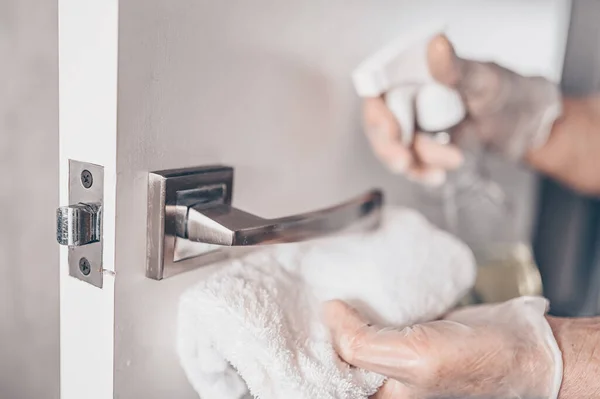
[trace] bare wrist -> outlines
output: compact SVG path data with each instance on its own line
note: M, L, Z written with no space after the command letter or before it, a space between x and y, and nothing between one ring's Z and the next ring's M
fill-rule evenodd
M572 399L595 398L600 397L600 354L600 318L590 318L572 319L547 317L549 323L562 353L564 370L562 386L559 395L559 399Z
M600 98L595 97L587 98L563 98L563 115L554 123L552 131L545 145L531 150L525 156L526 161L535 169L560 181L576 190L586 194L600 195L600 178L597 171L600 166L600 159L597 155L600 148Z

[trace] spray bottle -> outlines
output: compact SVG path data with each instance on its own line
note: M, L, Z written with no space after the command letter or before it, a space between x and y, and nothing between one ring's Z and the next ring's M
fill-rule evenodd
M402 134L401 140L408 147L413 141L416 127L430 135L441 144L450 144L452 136L452 128L458 125L466 116L466 110L460 95L454 90L436 82L430 74L427 62L427 49L429 41L436 35L445 31L440 24L434 24L402 36L377 52L360 64L353 73L353 82L358 95L366 98L383 96L387 106L396 118ZM451 173L446 182L437 193L442 197L446 229L458 236L469 244L491 234L481 231L494 227L480 221L488 221L492 218L505 217L510 210L510 204L502 188L490 179L485 178L479 158L482 149L474 147L472 142L466 147L460 146L465 154L465 163L460 169Z

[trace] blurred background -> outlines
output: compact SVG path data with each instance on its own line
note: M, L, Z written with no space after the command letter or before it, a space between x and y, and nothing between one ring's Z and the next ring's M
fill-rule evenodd
M58 1L28 0L0 0L0 171L3 175L0 201L0 397L12 399L59 398L59 278L58 247L55 240L55 210L58 205ZM491 177L512 194L515 213L499 227L512 250L487 251L479 256L492 266L478 282L483 300L495 300L540 289L538 268L541 274L545 294L552 300L555 315L589 315L598 313L600 292L600 214L598 200L581 197L545 178L492 157L485 161ZM558 0L512 1L489 0L484 3L492 9L480 19L464 13L455 13L466 22L453 27L450 34L462 55L482 58L491 57L522 72L538 70L561 84L566 93L584 94L600 87L600 28L596 22L600 12L600 0L575 0L570 12L570 2ZM235 13L225 7L187 2L121 0L124 47L121 70L129 85L123 103L133 107L147 86L145 79L155 79L163 88L161 101L166 103L183 95L200 104L192 87L188 90L178 76L204 64L201 55L177 70L166 68L169 57L186 61L195 44L185 43L182 32L194 32L198 25L192 17L205 15L203 6L233 24L251 17L261 21L261 9L240 3ZM314 21L308 9L296 13L273 7L272 20L286 15L301 22L286 25L290 35L271 43L272 33L253 29L254 38L266 48L296 53L287 60L316 58L325 72L340 71L343 64L353 64L393 35L394 16L385 9L406 10L423 19L431 9L438 13L454 13L448 2L434 1L408 7L409 2L380 0L374 5L331 3L328 16L339 18L341 31L366 12L383 19L372 29L372 37L338 46L353 49L339 60L327 54L328 49L311 49L319 43L317 32L303 42L303 22ZM350 126L355 139L329 138L346 144L341 148L351 156L333 160L347 163L330 192L344 192L355 180L369 185L371 176L378 175L375 185L396 187L390 199L417 208L441 226L445 224L439 201L394 176L388 175L372 156L365 156L357 168L351 155L364 152L365 142L359 132L357 115L342 115L322 125L340 130ZM347 108L357 101L346 83L347 75L336 75L332 86L327 86L326 76L316 76L315 88L289 81L286 77L305 74L295 63L281 63L281 76L274 76L269 68L260 79L275 79L274 85L296 87L300 108L306 96L325 87L334 105L314 104L318 112ZM240 199L258 212L268 216L272 206L253 196L252 190L241 188ZM270 164L247 166L247 176L277 173ZM241 52L239 56L260 72L268 62ZM284 203L292 197L294 181L288 181L287 192L275 193L272 200ZM217 38L197 38L199 45L214 46L214 53L236 58L220 52ZM143 109L140 113L172 112L171 120L182 120L182 116L168 107ZM522 267L505 282L506 264L515 264L514 257ZM186 143L173 144L184 158L195 159ZM298 161L314 153L311 146L298 145ZM488 53L480 51L481 36L472 32L487 33ZM523 33L535 46L515 46ZM165 48L162 37L175 36L173 48ZM298 49L285 48L285 40L298 40ZM464 9L484 2L460 1ZM147 29L149 42L140 43L140 34ZM566 52L564 43L569 17L571 21ZM205 24L211 28L215 19L207 14ZM306 121L298 119L295 129L301 131ZM237 45L236 38L225 34L223 38ZM327 18L315 7L325 27ZM326 150L316 155L326 161ZM180 83L180 92L168 90ZM513 5L516 14L505 13ZM190 127L199 121L189 118ZM498 16L509 15L505 22ZM135 114L130 125L136 126ZM185 21L180 26L172 20ZM164 146L172 145L166 137ZM241 128L247 120L238 122Z

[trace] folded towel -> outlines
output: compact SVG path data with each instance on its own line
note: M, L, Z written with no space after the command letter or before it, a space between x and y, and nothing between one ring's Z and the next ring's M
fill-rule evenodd
M181 363L190 382L202 399L236 399L254 396L263 399L364 399L375 393L385 380L384 376L347 366L334 352L328 332L320 320L320 303L332 299L343 299L375 323L400 327L439 317L465 295L474 282L475 270L472 254L467 247L446 233L436 228L417 212L404 209L389 209L384 212L382 226L376 231L340 236L312 242L269 246L243 258L226 262L217 272L182 295L179 308L178 351Z

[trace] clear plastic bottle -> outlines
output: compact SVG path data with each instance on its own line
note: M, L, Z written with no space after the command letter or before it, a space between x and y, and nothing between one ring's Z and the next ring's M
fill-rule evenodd
M513 231L515 212L513 201L502 187L492 179L484 161L485 151L481 148L477 148L477 142L470 145L461 147L464 157L464 163L459 169L449 172L446 182L439 190L442 198L442 203L446 228L451 232L469 244L476 246L484 245L488 242L511 240L510 235L517 234Z
M483 158L485 151L476 137L462 135L459 142L453 141L453 130L468 116L459 94L454 90L436 83L430 83L420 88L415 98L416 124L419 130L429 135L437 142L445 146L452 142L460 148L464 157L463 165L457 170L448 172L447 180L440 189L435 190L440 197L444 212L445 228L470 244L479 244L500 239L497 234L506 220L512 218L513 214L512 204L502 187L491 179L484 166Z

